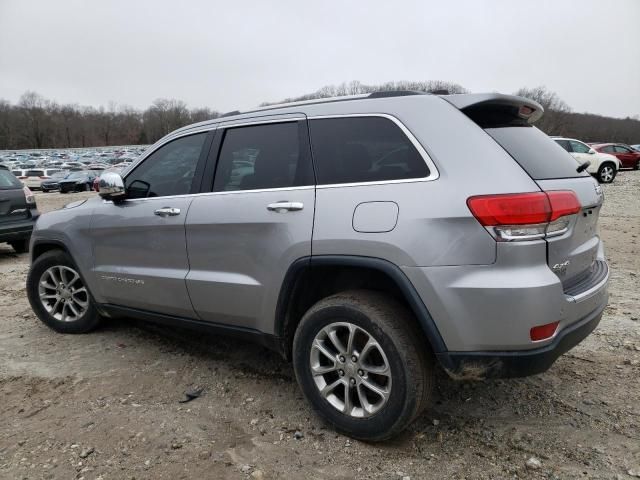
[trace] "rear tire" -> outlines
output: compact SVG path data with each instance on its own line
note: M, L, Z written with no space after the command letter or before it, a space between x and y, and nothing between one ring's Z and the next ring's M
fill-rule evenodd
M54 330L61 333L86 333L94 329L99 325L101 318L84 280L74 262L68 254L60 250L53 250L43 254L34 260L28 274L26 288L29 301L33 310L41 321Z
M305 397L320 416L337 430L354 438L369 441L381 441L399 434L425 409L431 396L433 388L434 361L428 346L411 313L394 299L377 292L361 290L340 293L321 300L307 311L296 330L293 346L293 361L296 377Z
M599 168L597 174L598 181L601 183L611 183L616 176L617 172L615 166L611 163L603 163Z
M635 170L640 170L640 160L638 160L638 161L634 167Z
M9 243L16 253L20 254L27 253L29 250L29 239L25 239L25 240L14 241Z

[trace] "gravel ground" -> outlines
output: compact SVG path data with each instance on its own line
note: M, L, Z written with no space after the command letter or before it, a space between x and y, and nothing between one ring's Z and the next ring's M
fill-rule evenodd
M610 479L640 477L640 295L639 291L640 171L623 171L605 190L606 200L599 224L612 270L610 304L598 329L583 343L563 357L545 374L524 379L462 383L441 375L432 408L398 439L382 444L369 444L348 439L325 427L304 402L296 384L291 366L264 348L242 342L125 320L111 322L93 334L67 337L50 331L35 318L26 300L24 285L29 256L15 254L8 246L0 245L0 477L9 479L72 478L98 479L277 478L385 478L603 478ZM88 194L61 195L54 193L36 195L41 211L48 211ZM202 386L205 394L189 403L179 403L186 388Z

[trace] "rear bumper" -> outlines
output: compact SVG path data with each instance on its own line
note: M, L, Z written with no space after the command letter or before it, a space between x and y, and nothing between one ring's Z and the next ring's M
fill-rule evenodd
M31 236L35 223L36 218L31 218L31 219L14 222L4 225L0 225L0 242L6 242L17 241L27 239Z
M597 326L601 319L606 303L579 321L572 324L558 333L552 342L540 348L530 350L508 351L473 352L445 352L436 354L439 361L449 375L456 379L463 380L478 380L488 378L499 378L522 377L541 373L549 369L558 357L574 347L590 334Z

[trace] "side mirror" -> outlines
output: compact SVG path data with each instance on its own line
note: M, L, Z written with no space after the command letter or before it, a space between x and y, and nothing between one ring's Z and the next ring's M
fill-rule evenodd
M108 172L101 175L99 179L99 194L103 199L112 201L123 200L126 195L123 179L118 173Z
M590 148L588 152L588 154L594 154L597 152L592 148Z

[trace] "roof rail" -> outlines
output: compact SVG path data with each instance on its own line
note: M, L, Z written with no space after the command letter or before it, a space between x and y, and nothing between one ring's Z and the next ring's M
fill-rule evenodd
M377 91L372 93L368 95L368 98L383 98L400 96L419 95L423 95L426 93L424 92L409 90L398 90L396 91L392 90L387 91Z
M217 118L221 118L236 115L240 114L241 112L237 110L233 111L232 111L224 113Z

